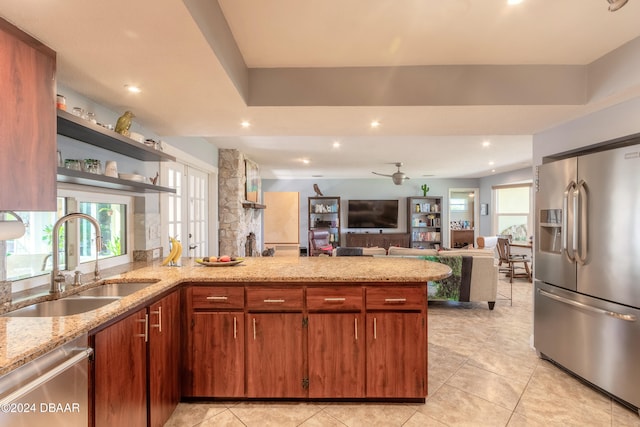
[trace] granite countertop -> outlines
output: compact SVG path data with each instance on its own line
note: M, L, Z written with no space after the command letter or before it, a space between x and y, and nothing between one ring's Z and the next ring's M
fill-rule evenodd
M96 310L72 316L56 317L0 317L0 376L65 343L136 307L141 306L164 292L185 282L215 283L220 282L279 283L296 282L330 283L334 284L360 282L365 283L398 282L414 283L440 279L449 276L451 272L449 266L419 259L374 257L260 257L247 259L239 265L226 267L208 267L198 264L192 259L184 259L181 267L164 267L158 262L148 266L106 278L106 282L121 281L159 280L145 288Z

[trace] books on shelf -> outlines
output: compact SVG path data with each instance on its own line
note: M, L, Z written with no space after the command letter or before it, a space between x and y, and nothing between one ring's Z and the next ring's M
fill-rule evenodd
M412 234L412 241L438 241L438 243L441 239L441 234L440 232L432 231L413 231Z

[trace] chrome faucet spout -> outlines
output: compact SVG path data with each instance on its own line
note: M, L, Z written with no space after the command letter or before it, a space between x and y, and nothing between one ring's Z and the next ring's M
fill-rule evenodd
M86 219L93 225L96 231L96 247L95 276L95 280L99 280L100 276L98 264L98 258L101 247L102 239L100 230L100 226L96 219L89 215L82 213L71 213L62 217L54 224L52 240L53 247L52 254L52 261L51 286L50 293L59 293L61 290L61 284L66 280L59 269L59 253L58 249L59 243L59 228L66 222L77 218L80 219Z

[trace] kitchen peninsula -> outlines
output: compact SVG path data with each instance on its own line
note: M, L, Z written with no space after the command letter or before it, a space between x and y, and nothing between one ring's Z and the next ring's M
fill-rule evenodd
M178 351L182 355L181 394L183 398L398 399L408 401L424 400L427 394L427 282L447 277L451 272L448 266L418 259L361 257L307 257L293 258L264 257L246 259L242 264L228 267L206 267L185 259L182 267L162 267L157 263L110 278L106 281L157 281L144 288L96 310L78 315L59 317L0 317L0 374L4 374L82 334L97 335L168 296L177 296L182 325ZM101 356L96 347L96 360ZM149 320L152 329L156 320Z

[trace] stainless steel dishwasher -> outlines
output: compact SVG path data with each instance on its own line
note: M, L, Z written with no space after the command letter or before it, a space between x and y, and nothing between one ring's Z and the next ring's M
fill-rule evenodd
M84 335L22 366L0 378L0 426L25 427L39 426L56 427L60 426L71 427L88 426L88 359L94 351L88 347L87 335Z

